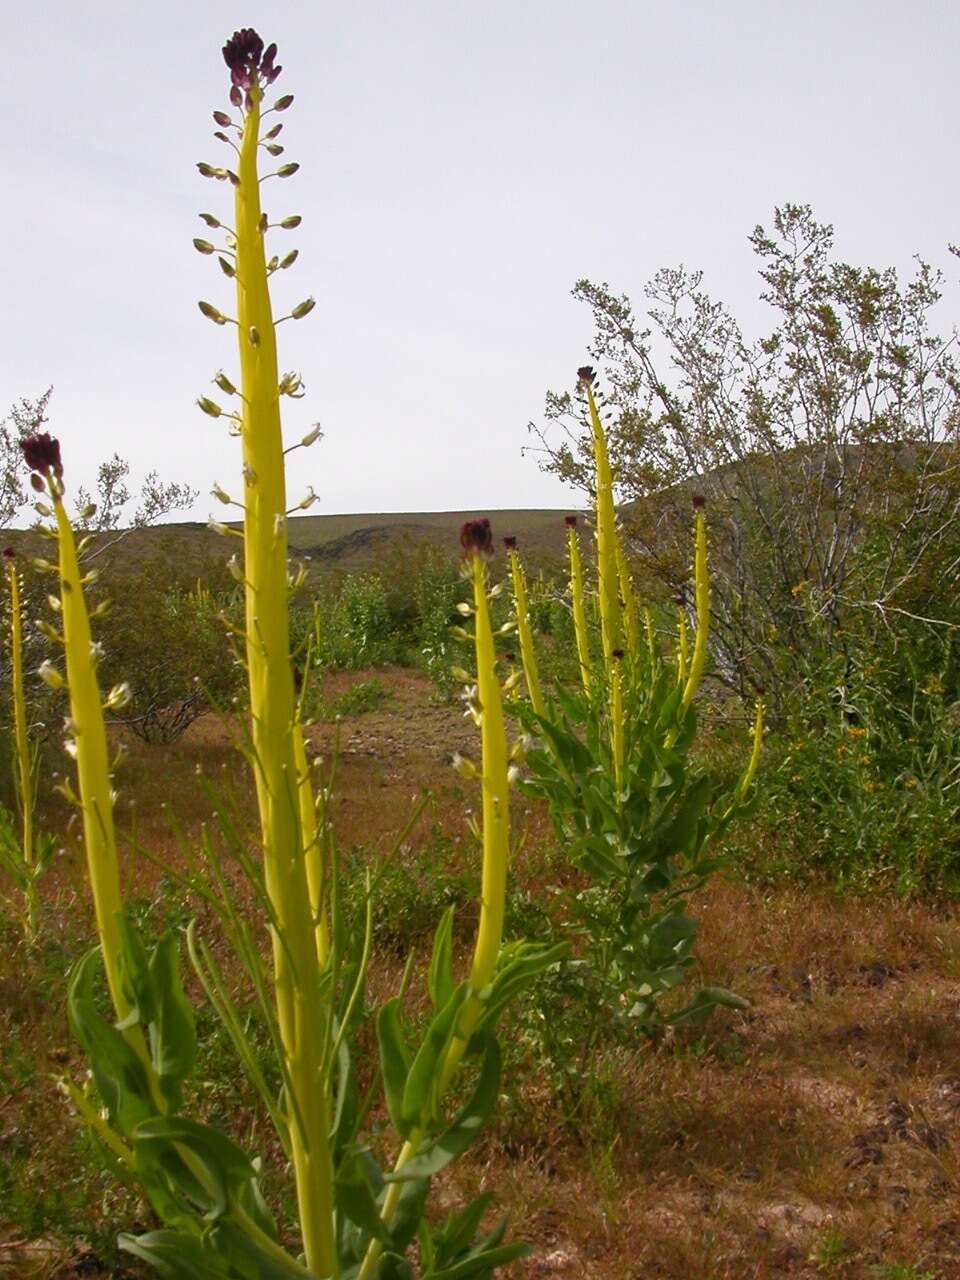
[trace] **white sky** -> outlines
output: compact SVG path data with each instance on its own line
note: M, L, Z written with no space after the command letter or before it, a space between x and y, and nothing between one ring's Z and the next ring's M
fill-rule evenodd
M114 451L202 490L194 517L212 512L211 482L231 488L239 468L237 443L191 405L218 368L236 369L232 331L211 326L195 308L202 296L231 311L230 283L190 246L204 209L230 220L231 189L198 177L195 161L223 162L209 112L228 107L228 75L219 49L236 27L250 24L279 45L277 93L295 93L282 138L302 173L264 187L270 216L303 213L301 230L274 233L278 249L301 248L300 262L277 278L276 312L313 293L319 303L310 318L281 327L281 366L302 371L309 395L287 411L287 430L294 439L319 419L326 439L297 458L290 498L310 482L322 497L316 513L567 505L562 488L519 454L548 387L571 386L590 334L589 313L568 295L575 278L606 280L639 302L643 284L660 265L703 267L706 286L750 326L760 315L748 232L780 203L807 202L837 229L837 251L853 262L908 270L916 252L960 274L945 245L960 238L955 119L960 6L952 0L720 0L471 1L342 4L87 0L1 0L7 51L0 91L5 127L6 197L1 205L4 297L0 326L0 408L55 384L51 427L62 439L68 481L90 480L97 461Z

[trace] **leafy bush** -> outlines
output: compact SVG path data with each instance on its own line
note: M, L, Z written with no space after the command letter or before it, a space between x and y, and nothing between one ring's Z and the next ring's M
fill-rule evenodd
M773 745L771 764L760 784L763 822L776 830L779 861L771 866L801 876L819 874L856 888L894 887L903 893L926 888L960 892L960 690L951 644L940 645L940 662L932 662L935 653L891 647L871 650L850 643L846 653L826 652L809 667L808 692L791 707Z

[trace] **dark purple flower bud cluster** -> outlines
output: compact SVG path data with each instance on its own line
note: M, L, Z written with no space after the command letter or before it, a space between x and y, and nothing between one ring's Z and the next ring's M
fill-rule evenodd
M589 366L582 366L577 371L578 383L586 388L591 387L595 379L595 371L593 367Z
M493 551L493 536L489 518L484 517L468 521L463 524L460 537L461 544L467 553L492 555Z
M27 465L32 472L48 477L52 473L58 480L62 478L63 472L59 441L45 432L23 438L20 445Z
M565 516L565 525L569 528L577 528L578 519L577 515L573 514Z
M223 48L223 56L231 74L231 102L239 108L245 101L248 109L251 105L250 91L255 87L273 84L283 68L274 65L277 52L276 44L270 44L265 51L263 41L253 28L245 28L235 32Z
M504 546L507 550L515 550L517 547L517 538L514 536L505 536L503 540Z

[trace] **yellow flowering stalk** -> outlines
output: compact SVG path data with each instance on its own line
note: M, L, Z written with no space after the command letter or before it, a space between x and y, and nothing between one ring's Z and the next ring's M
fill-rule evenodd
M96 656L83 589L84 582L91 579L81 577L74 533L62 502L64 491L59 441L44 433L23 440L22 447L35 489L49 496L52 506L37 504L41 514L55 517L59 557L60 596L50 598L61 615L66 677L50 662L43 663L39 675L53 687L68 687L70 710L67 747L76 759L79 796L89 877L108 984L118 1021L124 1021L131 1011L120 973L121 938L118 923L121 899L109 757L101 696L96 673ZM120 685L108 695L108 706L122 706L127 696L125 687Z
M591 687L590 654L585 602L584 576L577 529L577 515L569 515L565 518L567 531L572 609L575 635L582 685L585 693L589 696Z
M540 682L538 665L530 621L525 576L520 560L515 537L505 537L504 544L508 553L514 597L516 619L523 668L529 699L534 710L539 716L544 714L544 704Z
M711 612L711 604L706 523L705 516L705 499L698 495L693 498L696 516L694 580L697 621L693 653L683 693L682 703L684 708L689 707L701 681L708 655L708 642Z
M501 952L509 858L509 804L510 766L492 626L489 612L487 557L493 549L490 521L483 517L464 524L460 539L468 558L464 573L472 581L475 653L478 681L467 692L468 710L481 730L482 858L480 914L466 998L459 1009L455 1029L443 1058L436 1089L438 1100L447 1092L485 1009L484 996L494 979ZM402 1171L416 1156L425 1135L421 1125L409 1134L396 1160L395 1173ZM382 1251L381 1243L372 1241L356 1280L370 1280ZM389 1225L395 1213L403 1184L395 1181L389 1186L382 1210L382 1220ZM475 766L460 758L461 772L476 777Z
M297 393L301 382L292 374L280 378L268 273L296 257L268 263L264 244L268 223L261 206L260 149L276 154L284 148L261 136L264 89L277 79L276 46L265 47L256 32L246 29L236 32L222 52L232 75L231 101L243 114L239 126L224 112L214 118L239 132L236 171L199 166L206 176L229 178L235 190L235 225L221 267L236 283L241 409L231 418L240 430L243 458L244 562L246 649L251 711L251 746L262 833L265 883L273 911L273 957L279 1031L290 1090L291 1148L306 1266L319 1277L338 1274L334 1233L329 1084L325 1052L329 1011L318 997L320 977L319 937L308 880L304 820L310 821L309 775L298 742L289 630L285 470L279 395ZM202 312L220 325L228 319L208 302L199 304ZM311 298L293 308L289 316L299 319L313 308ZM220 406L203 397L199 406L212 417L221 416ZM282 163L276 176L289 177L299 166ZM216 381L228 394L236 390L223 374ZM283 111L293 100L288 94L270 109ZM194 242L201 253L216 251L207 241ZM221 225L210 215L204 215L208 225Z
M678 607L678 634L677 657L677 674L678 682L682 687L686 682L688 671L688 642L686 613L682 603Z
M10 615L11 694L14 722L13 742L16 760L15 785L21 820L19 835L15 835L4 817L3 826L3 843L0 849L0 861L10 872L23 894L25 936L28 942L36 938L38 901L38 881L42 869L46 843L42 838L38 844L34 829L34 814L36 795L34 756L29 739L24 688L23 653L23 612L20 577L13 548L6 548L3 552L7 567Z
M640 638L637 601L623 543L622 530L618 528L615 539L615 552L620 596L626 635L626 650L633 665L638 661Z
M604 661L609 678L614 651L623 648L619 577L617 559L618 535L613 490L613 479L608 457L605 434L593 390L594 370L584 366L578 372L578 385L586 400L592 432L595 468L595 499L598 591Z

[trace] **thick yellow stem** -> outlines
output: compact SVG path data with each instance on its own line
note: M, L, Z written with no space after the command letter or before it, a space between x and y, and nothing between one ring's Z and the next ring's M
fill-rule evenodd
M585 694L589 695L591 682L589 640L586 615L584 576L576 526L572 525L568 527L568 543L572 607L575 635L582 683Z
M257 162L260 119L260 90L254 87L244 125L236 193L236 258L239 344L243 400L242 430L245 516L246 639L256 783L263 838L265 881L277 921L273 944L278 1023L296 1106L290 1132L301 1228L307 1265L319 1278L339 1274L334 1237L328 1087L323 1051L326 1011L318 997L318 955L301 826L301 777L296 761L294 696L289 639L285 478L279 402L276 340L268 287Z
M509 549L509 557L522 662L528 694L534 711L539 715L545 714L537 660L530 621L525 579L518 552L514 546Z
M619 592L620 588L617 561L617 533L612 474L609 462L604 431L592 388L588 386L586 392L592 429L595 467L595 486L598 589L604 662L609 680L614 651L623 649L622 637L623 633Z
M37 887L35 877L34 819L35 788L32 757L27 726L23 668L22 613L19 575L13 558L8 561L8 579L10 595L11 684L14 719L14 741L17 760L17 791L21 812L21 852L27 879L26 902L26 928L28 938L34 938L36 930Z
M57 524L63 629L71 725L70 734L76 745L78 786L89 877L108 984L118 1022L126 1018L132 1009L124 994L120 974L121 939L116 917L121 909L121 898L108 747L87 607L84 598L73 531L60 496L58 482L52 481L54 510Z
M682 699L684 708L688 708L700 684L707 660L711 608L706 523L703 509L696 512L695 557L695 596L697 612L697 624L693 653Z

